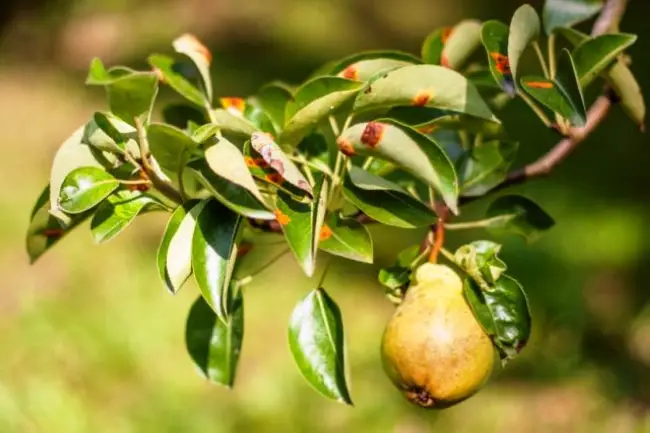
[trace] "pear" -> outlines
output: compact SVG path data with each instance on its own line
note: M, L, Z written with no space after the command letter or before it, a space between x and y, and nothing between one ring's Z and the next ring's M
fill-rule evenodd
M402 392L409 401L426 408L445 408L460 402L477 392L490 377L495 362L496 352L490 339L477 321L463 295L463 285L459 276L450 267L426 262L415 271L415 284L409 288L403 301L387 324L381 346L384 369L391 380Z

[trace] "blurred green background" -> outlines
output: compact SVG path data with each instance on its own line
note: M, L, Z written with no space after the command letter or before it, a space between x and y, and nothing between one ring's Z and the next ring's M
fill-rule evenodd
M345 324L355 408L336 404L317 395L295 370L286 342L286 323L293 305L315 284L305 279L291 257L286 257L246 288L246 336L235 390L209 385L196 374L184 347L184 320L197 291L191 283L174 298L166 293L155 272L154 254L165 223L163 214L142 216L124 235L102 247L93 246L88 230L79 229L31 267L23 246L30 208L48 178L49 165L59 143L105 104L102 93L83 86L85 69L95 54L109 64L143 65L149 51L168 51L171 40L187 30L196 34L213 49L217 96L246 95L271 78L297 82L325 61L365 49L390 48L419 52L420 43L432 29L470 17L508 19L521 1L432 0L4 0L0 5L0 202L0 354L0 432L399 432L650 432L650 241L649 142L617 107L595 134L549 178L517 189L537 201L559 221L551 232L530 247L518 239L504 239L503 258L528 292L534 316L534 336L523 355L473 399L443 412L425 412L410 406L391 386L381 370L378 348L383 326L393 309L374 280L377 268L391 262L397 250L419 241L423 233L375 229L376 267L360 267L336 261L325 286L341 307ZM519 101L501 113L510 133L521 142L520 162L529 161L552 146L556 140ZM632 1L622 28L641 37L630 51L642 89L650 89L650 30L647 25L650 5L642 0ZM478 231L449 236L449 247L487 235ZM478 202L463 210L467 218L480 214L487 203Z

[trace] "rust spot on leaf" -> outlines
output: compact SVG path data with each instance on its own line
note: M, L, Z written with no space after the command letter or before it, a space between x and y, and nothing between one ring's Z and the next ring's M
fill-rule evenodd
M431 90L427 89L418 92L415 96L412 101L412 105L421 107L426 106L429 101L433 98L433 94Z
M498 72L505 75L512 75L508 57L498 52L490 52L490 56L495 62L495 66Z
M341 74L342 77L348 79L354 80L358 80L358 70L357 66L353 64L354 65L350 65L343 70Z
M429 134L433 132L437 129L437 126L435 125L428 125L430 126L425 126L418 128L417 127L417 131L423 134Z
M245 99L238 97L220 97L220 103L224 109L234 113L232 114L243 114L246 104Z
M443 53L442 57L441 55L440 65L446 68L453 69L451 65L448 60L447 56Z
M381 123L372 121L367 124L361 136L361 143L369 147L374 148L378 145L382 138L385 130L385 125Z
M333 233L331 229L327 224L323 224L319 234L319 240L321 241L325 241L331 237Z
M452 33L453 29L452 27L445 27L442 31L441 40L443 45L447 43L448 40Z
M285 226L290 223L291 220L288 215L284 214L280 209L276 209L274 213L277 221L280 225Z
M281 185L284 181L284 179L281 174L277 173L270 173L265 176L266 180L272 183Z
M242 242L238 247L237 254L237 258L243 257L247 254L252 250L254 245L252 243L248 242Z
M554 87L554 85L552 82L544 81L531 81L533 82L528 82L525 84L531 88L542 89L550 89Z
M62 236L65 232L65 230L60 228L53 228L49 229L45 229L42 233L42 235L48 238L57 238Z
M349 156L354 156L356 153L354 147L351 142L341 137L340 136L337 140L337 145L340 150L344 155Z
M255 159L249 156L245 156L245 158L244 159L247 166L247 167L252 168L257 168L259 167Z
M204 57L207 63L210 64L212 60L212 55L208 48L202 43L193 35L188 33L183 35L175 40L173 43L175 49L180 52L194 52L199 54Z

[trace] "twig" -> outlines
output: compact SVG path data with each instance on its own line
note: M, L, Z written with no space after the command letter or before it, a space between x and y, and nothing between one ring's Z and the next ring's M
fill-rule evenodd
M597 36L608 32L617 30L627 6L628 0L608 0L602 10L592 29L591 36Z

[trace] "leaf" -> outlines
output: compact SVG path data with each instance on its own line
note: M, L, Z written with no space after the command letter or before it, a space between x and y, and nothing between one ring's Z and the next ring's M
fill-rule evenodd
M211 138L215 136L220 130L219 126L212 124L206 124L201 126L192 133L191 138L194 142L201 144L205 143Z
M339 308L323 289L319 288L309 293L294 309L291 316L288 333L289 345L294 358L300 371L310 384L320 393L326 397L348 404L352 404L345 378L345 349L343 325Z
M512 142L493 140L474 147L471 152L463 159L458 171L461 182L461 195L466 196L481 196L493 188L504 180L509 168L513 162L518 148L518 143Z
M101 203L96 210L91 222L91 232L96 243L102 243L107 242L115 237L130 225L141 212L159 209L164 209L158 200L150 196L144 194L138 191L122 190L118 190Z
M196 160L189 163L188 167L202 186L206 188L211 195L232 210L246 217L250 218L268 220L274 219L274 215L267 209L267 205L259 200L255 195L246 188L223 177L216 175L205 160Z
M357 97L353 111L358 112L381 107L402 106L423 106L437 108L471 115L498 123L500 122L492 113L481 97L477 89L467 79L457 72L440 66L430 65L411 65L391 71L375 81L362 93Z
M420 261L425 258L421 256L420 245L413 245L403 250L399 253L397 261L391 266L380 270L378 277L379 283L392 290L400 289L406 286L410 283L413 270L418 266ZM419 256L421 259L417 260Z
M196 142L183 131L171 125L160 123L151 123L147 129L147 138L149 142L150 150L152 154L161 167L176 173L187 163L191 152L200 145Z
M443 49L452 31L452 27L446 27L437 29L428 35L423 44L421 50L421 56L424 63L436 65L440 65Z
M211 123L218 126L221 130L248 137L258 129L256 126L242 116L237 116L224 109L216 109L212 110Z
M582 93L573 61L571 55L567 49L563 49L558 61L556 77L555 80L549 80L541 77L533 76L526 76L521 79L521 84L525 91L538 101L555 112L559 113L563 117L569 120L573 126L583 127L586 122L586 110Z
M278 190L275 214L277 221L280 225L289 246L306 275L311 277L315 269L316 259L321 230L327 208L327 199L329 192L329 181L323 177L321 181L317 183L314 189L314 200L307 203L297 201L290 195Z
M260 88L256 96L256 100L272 121L275 128L278 131L282 130L285 124L285 116L286 106L293 97L292 90L285 84L278 82L272 82Z
M202 125L209 121L208 120L204 112L192 105L187 105L182 103L180 104L172 104L165 107L162 111L164 122L181 129L185 130L188 128L188 124L192 123Z
M509 232L520 235L530 242L536 239L545 231L551 228L555 223L552 217L547 214L544 210L531 200L521 196L513 195L506 195L499 198L492 202L487 211L486 216L489 218L495 218L494 222L488 227L500 231Z
M326 219L320 231L319 237L320 243L319 242L320 249L334 255L365 263L373 263L373 248L372 239L368 230L365 226L354 219L350 218L343 218L335 214L330 214Z
M419 59L411 54L400 51L390 50L371 50L354 54L343 59L334 62L330 65L320 71L320 75L336 75L355 80L363 81L367 81L378 72L407 64L421 63ZM358 78L354 78L355 74Z
M344 196L367 215L383 224L404 228L413 228L427 226L435 222L436 217L432 210L410 195L399 186L387 180L352 165L344 184Z
M169 291L174 294L179 290L192 273L191 260L191 249L193 236L197 218L207 201L201 201L191 200L176 208L169 219L167 224L157 252L157 263L159 276Z
M103 170L95 167L81 167L70 172L63 181L59 195L59 207L67 213L74 214L82 213L93 208L119 187L120 183L115 177Z
M508 54L508 50L509 28L502 22L495 20L484 22L481 32L482 42L486 50L490 71L501 89L511 96L514 96L516 92L515 84Z
M101 151L116 153L122 153L127 149L139 156L139 151L135 138L137 134L134 127L109 113L96 112L91 120L85 125L82 141L81 142Z
M461 114L457 114L432 108L407 106L392 107L387 113L385 117L392 119L409 126L424 134L431 134L439 130L450 130L455 131L466 130L478 134L483 134L484 138L493 138L505 136L505 131L502 124L488 121L483 119ZM493 80L490 75L490 80Z
M353 155L357 154L377 157L390 161L437 190L445 202L454 213L458 213L457 202L459 191L458 181L453 165L446 154L434 140L405 125L390 119L381 120L357 124L345 130L337 140L337 145L346 155Z
M636 35L626 34L606 34L585 41L578 45L574 50L572 54L575 64L581 87L584 89L607 67L627 48L633 44L637 39Z
M266 133L275 134L282 128L277 129L271 119L254 98L249 98L245 105L243 116L256 127L257 130L260 130Z
M364 84L359 82L337 77L320 77L309 81L296 90L293 100L287 103L285 116L287 120L284 129L276 141L287 151L295 147L316 126L358 93Z
M510 67L514 83L517 84L517 79L519 62L525 50L531 43L536 42L539 37L540 31L540 20L535 10L530 5L526 4L518 8L514 14L510 24L508 42L508 55Z
M178 53L183 54L190 58L200 74L202 81L203 89L205 93L208 103L212 102L213 92L210 70L210 66L212 58L210 51L193 35L189 34L185 34L173 41L173 47Z
M141 72L122 67L105 70L103 65L99 59L95 58L92 62L86 84L104 86L107 92L110 109L112 113L131 125L134 118L150 112L158 90L158 78L154 72Z
M208 380L231 388L234 384L244 333L244 309L242 292L238 289L233 296L232 304L229 309L231 313L225 322L221 321L202 297L198 298L192 306L187 320L185 338L187 350L195 365Z
M82 143L84 131L84 126L74 132L58 149L52 163L50 174L49 186L50 194L49 200L50 206L50 212L65 223L69 218L59 209L59 194L63 183L68 174L74 170L81 167L91 167L104 168L98 159L97 152L87 145Z
M359 81L367 82L377 75L394 69L413 64L415 62L396 59L386 58L377 58L373 59L368 59L359 61L348 66L337 74L338 77Z
M210 103L206 96L197 88L182 74L178 70L177 62L172 58L168 56L157 54L153 54L148 59L149 64L161 75L163 82L167 84L179 94L189 101L200 107L204 107L205 105Z
M454 26L443 46L440 63L441 65L455 70L459 70L467 63L472 53L481 45L481 23L476 20L465 20Z
M546 0L543 11L543 16L545 31L549 35L558 27L569 27L582 21L589 19L601 10L603 5L603 0Z
M311 186L303 174L275 142L267 134L258 131L252 134L251 139L251 145L260 155L266 164L282 177L283 180L306 192L311 195L313 191Z
M50 208L49 198L50 194L49 187L46 187L41 194L36 202L32 211L29 225L27 230L26 243L26 247L30 260L32 264L74 228L90 216L90 212L74 215L70 217L64 222L55 217L49 212Z
M484 280L489 284L495 283L503 274L507 269L506 265L498 256L501 249L501 245L490 241L479 240L481 241L474 241L457 249L454 256L456 261L462 268L477 271Z
M229 290L233 270L235 265L237 250L236 239L244 218L212 199L203 208L198 215L192 241L192 267L195 279L202 295L207 304L211 307L222 322L227 323L228 315L233 312L229 309L231 302Z
M531 331L531 319L526 297L520 284L509 276L504 274L494 283L489 285L485 290L481 290L477 283L469 277L464 279L464 294L475 315L485 330L492 338L500 353L503 360L515 358L529 340Z

